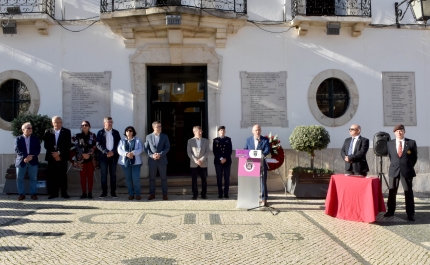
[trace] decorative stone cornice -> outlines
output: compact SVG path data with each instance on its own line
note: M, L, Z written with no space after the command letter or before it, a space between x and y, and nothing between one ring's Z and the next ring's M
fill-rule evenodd
M173 34L172 30L176 31L176 33L181 32L183 38L208 38L215 36L216 48L224 48L227 41L227 34L234 34L246 24L248 16L226 11L215 10L211 10L210 14L199 9L177 6L175 6L161 8L156 7L145 9L137 9L111 12L109 13L102 13L100 17L101 21L109 27L115 33L123 36L126 47L134 47L135 38L138 36L145 39L152 38L168 38L170 44L170 38L169 34ZM181 14L181 25L166 25L166 14Z
M35 25L38 31L41 35L49 35L49 25L53 25L56 24L54 20L49 15L45 14L24 14L20 15L15 15L9 19L15 21L16 21L18 27L21 25Z
M324 26L330 22L339 22L341 25L341 27L351 27L351 36L356 37L360 36L365 27L372 23L372 18L362 17L340 16L303 16L299 15L294 17L290 24L292 27L296 27L298 36L306 36L309 26Z

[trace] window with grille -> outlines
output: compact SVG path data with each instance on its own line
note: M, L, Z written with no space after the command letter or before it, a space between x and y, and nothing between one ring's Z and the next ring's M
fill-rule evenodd
M318 88L316 97L317 105L321 112L326 116L330 118L336 118L340 117L345 114L348 108L350 100L349 92L347 88L343 82L339 79L335 78L328 78L321 83Z
M30 93L27 87L24 83L19 80L15 79L10 79L0 85L0 118L6 121L10 122L20 114L28 111L30 107L31 101Z

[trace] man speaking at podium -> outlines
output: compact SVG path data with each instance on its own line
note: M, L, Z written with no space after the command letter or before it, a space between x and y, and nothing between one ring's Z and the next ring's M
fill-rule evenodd
M250 137L246 139L246 141L244 149L247 150L262 150L262 154L265 158L270 152L270 148L269 139L261 135L261 127L257 124L255 124L252 129L253 136ZM266 184L267 180L267 165L266 160L262 161L263 167L263 172L261 182L261 198L264 206L268 206L267 199L268 199L267 186Z

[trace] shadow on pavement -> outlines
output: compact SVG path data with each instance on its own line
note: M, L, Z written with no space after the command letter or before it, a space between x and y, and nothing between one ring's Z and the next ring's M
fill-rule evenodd
M175 265L177 264L177 260L176 259L157 257L144 257L140 258L136 258L134 259L124 260L121 262L124 264L131 264L129 265L135 264L139 264L143 265L150 264L158 264Z
M0 246L0 252L11 251L20 251L32 249L28 247L12 246Z

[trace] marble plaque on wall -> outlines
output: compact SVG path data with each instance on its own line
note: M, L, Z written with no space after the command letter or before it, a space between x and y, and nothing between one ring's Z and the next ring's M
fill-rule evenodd
M240 72L241 82L241 97L242 105L241 128L251 127L255 124L258 124L262 126L281 127L288 127L286 108L286 86L287 72L283 71L284 72Z
M84 120L88 120L94 128L103 127L103 118L106 116L111 116L110 91L111 71L107 71L105 72L62 72L63 96L63 126L67 128L74 129L80 128L81 122Z
M394 126L398 124L402 124L406 126L417 126L416 111L415 77L414 72L382 72L384 115L384 126Z

